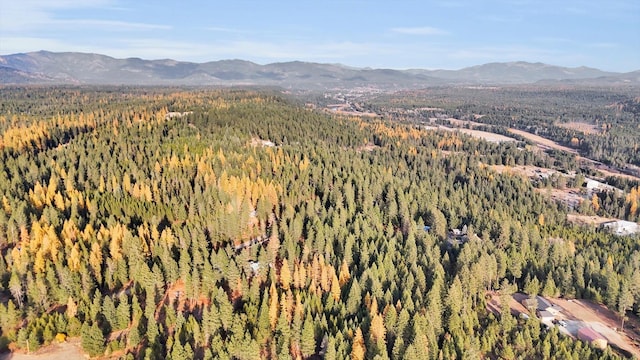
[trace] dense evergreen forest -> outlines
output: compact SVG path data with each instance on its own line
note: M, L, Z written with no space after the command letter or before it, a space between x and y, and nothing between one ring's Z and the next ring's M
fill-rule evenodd
M113 88L3 88L0 94L0 323L2 348L33 350L64 337L81 337L82 348L91 356L133 359L457 359L617 359L623 356L610 349L603 351L560 334L555 326L548 331L535 317L525 320L512 316L506 301L513 292L593 299L623 315L640 312L640 244L636 238L620 237L566 224L566 209L540 194L526 178L493 172L486 164L545 164L550 160L542 154L519 149L515 143L493 144L452 132L424 131L413 126L381 120L334 116L303 108L277 92ZM488 293L497 293L504 301L502 311L495 314L486 309ZM460 244L448 241L449 229L466 227L468 239Z

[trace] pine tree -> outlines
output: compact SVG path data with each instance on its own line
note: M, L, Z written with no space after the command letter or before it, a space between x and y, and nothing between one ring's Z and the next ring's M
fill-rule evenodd
M94 321L93 325L89 326L86 323L83 327L81 338L81 344L83 349L91 356L96 356L104 354L105 348L105 339L101 329L98 326Z
M131 318L130 311L130 307L127 296L123 296L120 301L117 307L116 312L116 328L121 330L122 329L126 329L129 325Z
M360 286L356 277L352 282L348 295L347 299L346 309L349 314L356 314L360 309L362 301L362 294Z
M300 349L304 357L308 357L315 353L316 344L315 335L314 325L312 320L310 314L306 314L302 329L300 345Z
M18 305L18 307L22 307L24 292L22 281L17 273L13 271L9 283L9 289L14 299Z
M280 283L281 287L285 290L289 290L290 289L291 279L292 281L291 273L287 259L286 258L282 260L282 264L280 268Z

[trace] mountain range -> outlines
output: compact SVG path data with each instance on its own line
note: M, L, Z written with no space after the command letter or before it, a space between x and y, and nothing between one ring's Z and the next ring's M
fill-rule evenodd
M492 63L455 70L430 70L418 69L404 70L357 68L336 64L326 64L295 61L262 65L242 60L225 60L200 63L178 61L169 59L157 60L145 60L137 58L118 59L104 55L90 53L38 51L0 56L0 84L46 84L115 85L236 86L248 85L271 86L298 89L319 89L364 87L406 89L448 85L483 85L549 83L565 82L591 84L627 84L640 85L640 71L625 73L614 73L586 67L568 68L539 63L520 62Z

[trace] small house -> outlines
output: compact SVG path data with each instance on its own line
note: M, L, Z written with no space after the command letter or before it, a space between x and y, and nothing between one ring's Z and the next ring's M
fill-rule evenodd
M579 339L586 342L597 348L601 349L605 349L607 346L607 340L600 334L594 330L588 327L579 328L577 336Z
M548 300L541 296L536 296L536 298L538 305L538 310L547 310L552 307L552 305Z
M556 305L551 303L550 301L545 298L541 296L537 296L536 298L538 302L538 310L544 310L549 312L555 316L559 315L559 314L562 309L562 308Z

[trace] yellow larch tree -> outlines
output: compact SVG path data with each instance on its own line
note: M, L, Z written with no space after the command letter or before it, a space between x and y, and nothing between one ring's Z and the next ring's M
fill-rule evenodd
M331 293L333 298L337 303L340 299L341 295L341 290L339 280L334 271L333 276L331 282Z
M269 294L269 319L272 331L274 330L277 324L278 320L279 310L279 306L278 293L274 283L272 282L270 287Z
M339 278L340 286L344 286L350 279L350 274L348 265L345 260L343 260L341 266L340 265Z
M386 343L385 335L386 337L386 329L384 325L384 320L380 314L375 314L371 320L370 334L374 342L383 341Z
M102 250L100 246L97 242L93 242L89 256L89 263L93 271L96 278L97 278L100 283L102 278L101 268L103 259Z
M287 259L286 258L282 260L282 264L280 270L280 283L281 287L285 290L289 290L292 278L291 277L291 273Z
M365 358L366 349L362 331L359 326L356 330L352 345L351 358L353 360L364 360Z
M81 256L78 243L76 243L73 247L70 253L67 261L68 261L69 268L73 271L79 271L80 269L81 260Z

